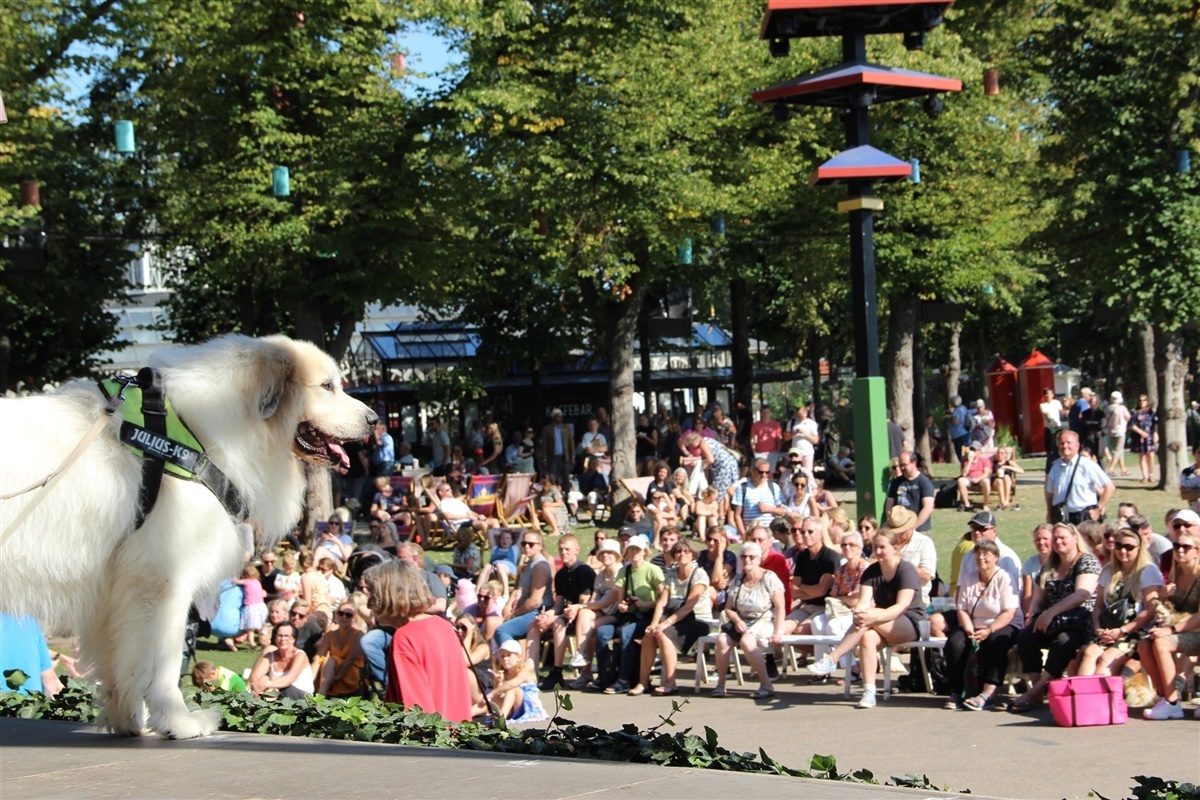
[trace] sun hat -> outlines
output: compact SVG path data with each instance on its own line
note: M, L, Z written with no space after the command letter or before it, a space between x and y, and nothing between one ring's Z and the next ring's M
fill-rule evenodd
M621 548L618 542L612 539L606 539L597 547L597 555L607 552L610 552L618 556L621 556Z
M917 515L910 510L902 506L896 505L892 509L883 528L892 531L903 531L915 528L917 520Z
M632 548L636 548L644 551L648 549L649 545L648 541L643 535L638 534L630 537L628 541L624 544L626 549Z
M522 651L522 647L518 641L513 638L502 643L498 647L498 652L508 652L520 655Z

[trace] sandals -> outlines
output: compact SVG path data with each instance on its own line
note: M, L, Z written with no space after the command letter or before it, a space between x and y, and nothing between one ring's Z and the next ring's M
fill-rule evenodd
M771 698L775 695L775 689L770 689L761 688L752 693L751 697L756 700L763 700Z
M631 690L627 682L623 680L618 680L617 682L603 689L603 693L609 695L629 693Z
M1018 697L1008 703L1007 710L1010 713L1026 713L1037 709L1043 704L1039 701L1035 702L1022 697Z
M710 696L714 698L722 698L726 697L726 689L722 686L715 686L711 691Z
M956 711L962 707L962 700L960 696L956 694L951 694L948 700L944 703L943 708L946 710Z
M994 710L996 702L994 696L979 694L964 701L963 707L972 711L987 711Z
M673 685L660 685L653 690L653 694L657 696L668 696L677 694L679 690L677 686Z
M628 690L627 695L630 696L640 696L644 694L646 690L644 685L639 683L633 687Z

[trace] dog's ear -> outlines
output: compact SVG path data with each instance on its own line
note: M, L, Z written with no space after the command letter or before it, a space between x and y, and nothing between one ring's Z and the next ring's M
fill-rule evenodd
M258 414L263 419L269 419L276 413L287 395L290 388L294 371L294 361L286 348L276 343L270 343L263 346L258 365Z

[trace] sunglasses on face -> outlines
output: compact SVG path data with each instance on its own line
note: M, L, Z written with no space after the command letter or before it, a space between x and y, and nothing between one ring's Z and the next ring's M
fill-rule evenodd
M1191 527L1189 523L1181 521L1173 522L1172 528L1176 530L1185 529L1183 528Z
M1182 552L1186 552L1197 548L1195 545L1185 544L1179 543L1175 545L1174 549Z
M1138 545L1125 543L1123 544L1114 544L1114 550L1117 550L1125 552L1131 552L1135 551L1139 549Z
M844 549L847 548L857 548L862 546L855 542L847 542L841 544L840 547Z
M533 547L537 545L537 542L523 541L521 543L521 547Z
M756 473L760 475L767 475L771 474L769 469L767 470L756 470Z
M336 616L343 618L352 618L355 616L355 612L348 610L338 611Z
M460 633L464 633L468 632L469 628L466 626L455 626L457 631Z
M296 612L292 612L290 615L291 618L306 619L308 615L303 613Z

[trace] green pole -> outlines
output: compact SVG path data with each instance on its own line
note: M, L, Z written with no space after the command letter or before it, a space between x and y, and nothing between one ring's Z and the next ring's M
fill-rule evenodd
M890 458L887 430L886 383L884 377L864 377L853 380L853 420L857 501L857 513L859 517L871 514L882 521L890 466Z

